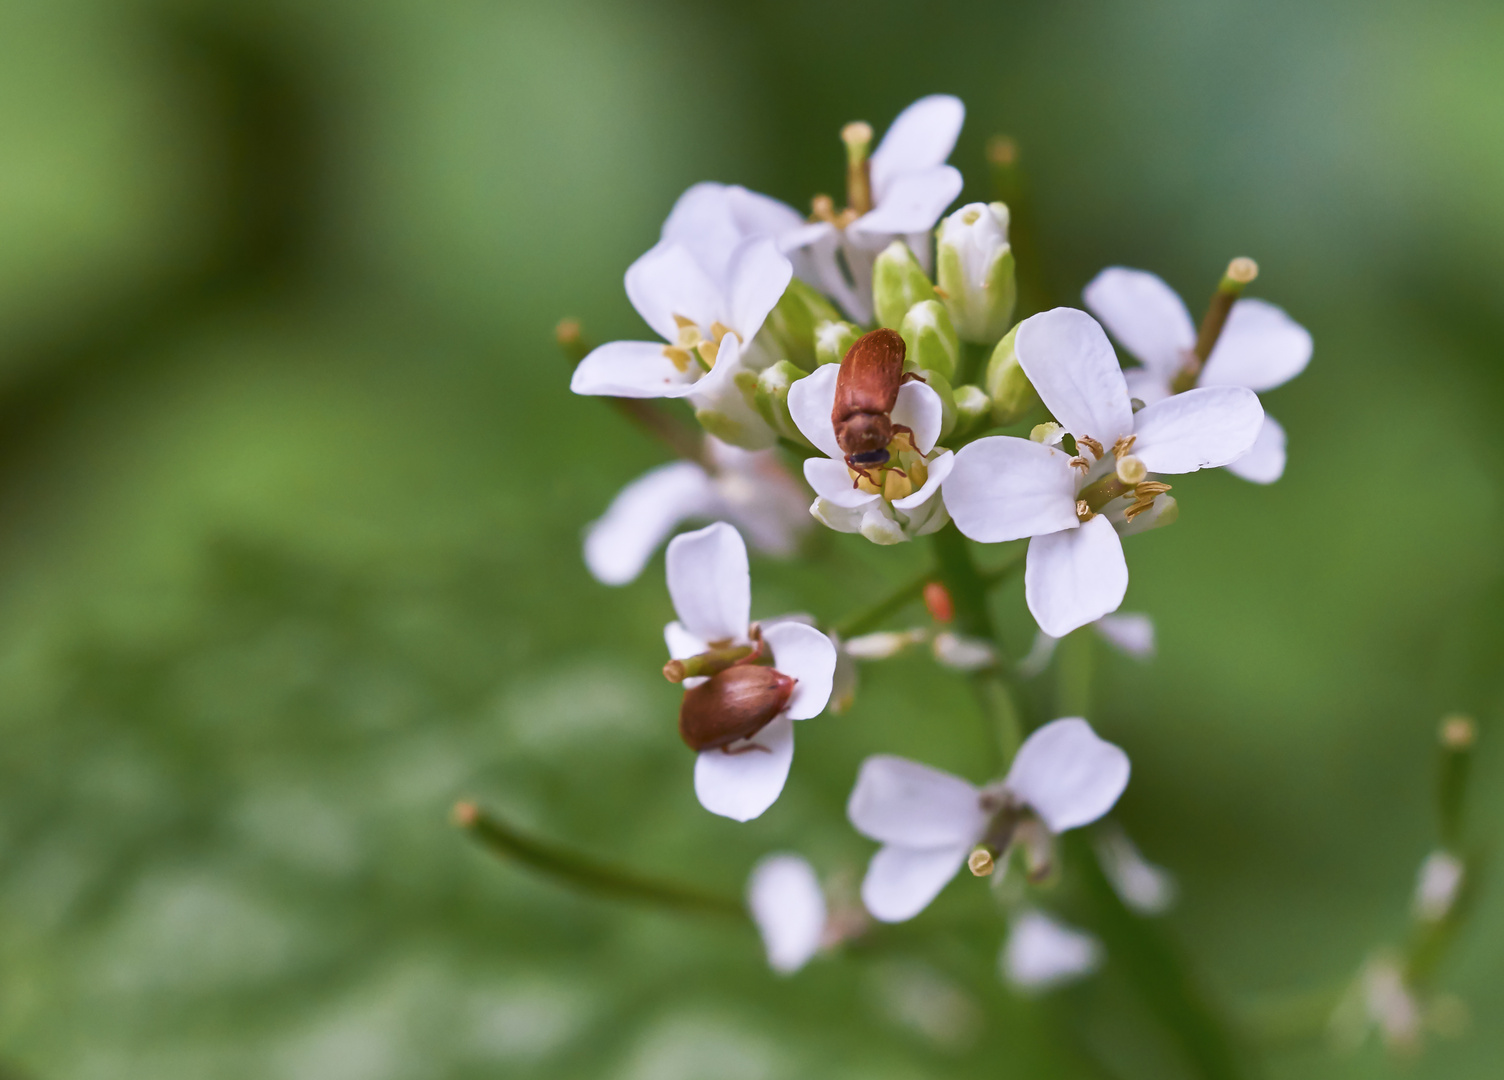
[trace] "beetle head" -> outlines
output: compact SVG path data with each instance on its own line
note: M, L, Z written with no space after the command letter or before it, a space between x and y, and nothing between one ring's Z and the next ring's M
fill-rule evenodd
M892 424L888 415L876 413L855 413L836 426L836 439L840 448L857 461L866 464L881 464L887 460L886 447L893 437ZM881 459L870 456L878 453L883 455Z

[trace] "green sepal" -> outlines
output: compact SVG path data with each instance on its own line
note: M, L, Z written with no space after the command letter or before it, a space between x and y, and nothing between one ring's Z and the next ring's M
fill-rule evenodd
M793 278L782 296L769 315L764 326L778 346L783 356L808 373L817 363L816 329L823 324L840 320L840 313L812 287L798 278Z
M909 370L928 370L941 372L948 379L955 377L959 361L960 344L945 306L937 300L926 300L913 305L903 318L900 331L906 345L905 368Z
M901 240L894 240L876 259L873 272L874 305L880 325L896 330L900 328L905 314L918 302L939 299L933 286L907 244Z
M815 351L817 364L840 363L851 346L861 335L860 329L851 323L836 319L819 324L815 330Z
M792 419L787 402L788 392L793 382L805 376L806 372L790 360L781 360L757 374L753 398L756 409L768 425L780 436L806 446L811 445Z
M953 394L957 417L956 422L955 434L961 437L967 436L978 429L984 421L990 418L992 406L991 400L980 387L968 384L954 388Z
M1040 406L1040 398L1018 362L1015 345L1018 328L1015 326L997 345L988 363L983 383L984 389L992 403L992 419L995 424L1005 426L1018 422Z

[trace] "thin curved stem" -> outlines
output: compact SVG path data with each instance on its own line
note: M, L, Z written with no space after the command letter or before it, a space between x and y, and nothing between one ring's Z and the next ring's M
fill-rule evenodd
M582 891L605 897L643 902L685 913L707 914L745 919L748 913L736 898L701 891L675 883L659 881L602 863L590 856L526 834L469 802L460 802L454 808L454 822L493 853L516 861Z

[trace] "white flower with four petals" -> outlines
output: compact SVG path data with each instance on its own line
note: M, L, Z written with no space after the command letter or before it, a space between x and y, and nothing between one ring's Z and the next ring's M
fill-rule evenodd
M795 680L791 695L778 715L750 739L698 753L694 776L695 790L701 804L713 813L743 822L758 817L777 799L787 779L793 756L793 721L811 718L823 711L830 697L837 653L827 636L797 620L762 623L759 638L770 651L775 670ZM736 529L723 522L672 539L666 557L668 587L678 619L665 627L665 640L671 659L684 660L715 648L754 645L753 625L750 621L750 575L745 544ZM703 677L684 680L685 689L692 689L705 681Z
M993 543L1031 537L1025 570L1026 603L1042 630L1058 638L1120 607L1129 577L1119 535L1143 529L1174 504L1161 493L1135 521L1135 495L1118 481L1126 472L1135 485L1151 474L1184 473L1234 462L1252 446L1264 419L1256 394L1241 386L1196 388L1134 412L1122 369L1103 329L1085 311L1059 308L1026 319L1016 330L1017 361L1051 413L1076 441L1081 453L1075 457L1049 444L1008 436L985 437L960 449L944 488L944 503L960 531L975 541ZM1086 449L1093 441L1101 448L1101 458ZM1088 504L1100 492L1101 505Z
M893 424L911 429L915 451L922 456L923 482L916 485L917 468L903 469L908 475L899 478L897 469L889 470L883 493L860 490L845 461L846 455L837 442L832 417L840 364L827 364L792 385L787 396L790 414L799 431L826 456L805 459L804 476L818 496L810 511L819 521L840 532L860 533L877 544L891 544L936 531L949 521L940 494L942 485L951 471L955 456L951 451L935 447L942 427L942 405L938 393L920 381L902 383L891 417ZM902 487L888 488L893 481L901 481Z
M872 916L887 922L905 921L921 912L964 865L972 849L986 841L1003 816L1015 820L1025 810L1054 835L1093 822L1108 812L1126 787L1131 767L1122 749L1098 737L1084 719L1066 718L1048 723L1030 735L1020 748L1003 782L981 788L951 774L897 756L877 755L865 760L848 804L848 818L859 832L885 845L873 856L862 886L862 899Z
M1085 305L1141 366L1125 372L1130 394L1150 405L1170 396L1196 345L1197 332L1184 302L1160 277L1145 271L1114 267L1103 270L1084 290ZM1311 335L1277 306L1252 297L1235 301L1213 349L1194 380L1195 387L1242 386L1258 393L1276 388L1303 372L1314 350ZM1278 422L1268 415L1250 451L1227 465L1229 472L1256 483L1272 483L1282 475L1286 458L1286 434Z

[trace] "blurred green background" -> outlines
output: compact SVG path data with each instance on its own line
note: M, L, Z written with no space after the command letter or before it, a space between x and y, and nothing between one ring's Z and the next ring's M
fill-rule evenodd
M579 315L595 340L641 334L620 282L682 189L701 178L742 183L797 204L841 184L839 124L860 116L879 128L922 93L956 92L970 111L954 161L985 198L984 139L1008 131L1023 147L1052 285L1067 297L1109 262L1156 269L1197 306L1233 254L1259 259L1258 294L1283 305L1316 335L1312 368L1266 401L1290 432L1290 469L1272 489L1218 474L1184 478L1179 525L1133 541L1129 609L1158 621L1161 657L1146 666L1104 658L1094 723L1135 761L1121 816L1147 854L1179 875L1184 899L1167 924L1217 997L1234 1004L1349 979L1371 948L1403 939L1414 871L1435 838L1430 771L1436 719L1460 708L1482 720L1473 822L1479 843L1497 838L1500 775L1500 408L1504 403L1504 11L1489 3L772 3L714 6L664 2L29 0L0 4L0 1054L19 1077L280 1077L332 1080L499 1076L660 1080L1077 1076L1070 1045L1094 1044L1128 1075L1179 1075L1136 1042L1134 1005L1105 982L1046 1005L1014 999L992 975L1001 929L973 931L983 891L957 882L892 953L820 960L791 981L769 975L752 932L581 898L477 851L445 816L460 795L637 868L736 893L757 856L784 847L856 877L871 848L843 820L858 760L883 749L981 778L982 745L964 688L921 656L870 669L856 709L803 726L791 785L763 819L740 826L699 809L674 723L678 692L657 674L668 607L659 558L635 586L611 591L589 580L578 555L581 527L662 453L597 402L573 398L550 331L560 315ZM1373 1047L1343 1058L1318 1045L1268 1054L1271 1077L1495 1077L1504 1051L1501 904L1488 890L1442 980L1469 1003L1471 1030L1403 1066ZM754 565L754 615L801 608L834 619L923 563L923 545L886 549L827 534L808 562ZM1010 613L1010 641L1026 649L1030 627Z

